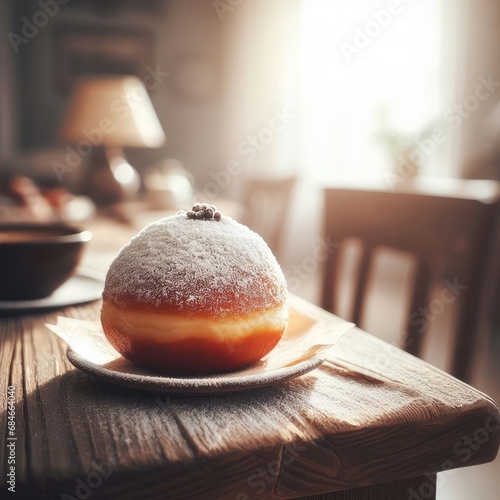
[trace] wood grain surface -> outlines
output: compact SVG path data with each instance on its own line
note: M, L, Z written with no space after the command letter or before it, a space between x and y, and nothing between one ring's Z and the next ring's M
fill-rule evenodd
M16 490L28 498L155 499L230 499L234 500L307 497L340 499L363 498L409 499L434 498L435 472L444 471L443 477L453 480L451 469L488 462L495 458L500 442L500 416L497 405L487 396L404 352L358 329L351 330L332 351L327 362L306 376L276 386L224 396L198 397L161 396L100 383L75 369L66 359L64 344L46 329L44 322L54 322L57 314L92 320L98 317L100 302L53 313L0 319L0 443L0 498L7 496L7 387L14 386L16 393ZM379 484L378 493L363 486ZM307 307L298 300L293 307ZM341 492L332 496L322 493Z
M224 396L185 398L126 389L93 380L73 367L67 360L65 345L43 325L55 322L57 315L93 320L99 318L100 302L50 313L0 319L0 498L59 499L195 499L304 498L329 500L417 500L434 498L435 473L452 482L454 468L492 461L498 450L500 438L500 415L492 399L421 361L358 329L351 330L332 351L327 362L306 376L276 386ZM85 266L105 271L121 245L147 223L158 218L158 214L130 210L130 225L113 223L101 217L89 222L94 237L84 259ZM7 387L15 387L16 497L7 492ZM292 306L324 318L328 313L296 298Z

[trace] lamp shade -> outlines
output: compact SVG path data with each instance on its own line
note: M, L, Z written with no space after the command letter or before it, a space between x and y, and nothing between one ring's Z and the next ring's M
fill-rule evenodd
M146 89L140 79L134 76L86 77L78 80L73 89L59 133L61 139L66 142L75 143L82 141L91 141L94 145L139 147L152 148L161 146L165 140L165 135Z

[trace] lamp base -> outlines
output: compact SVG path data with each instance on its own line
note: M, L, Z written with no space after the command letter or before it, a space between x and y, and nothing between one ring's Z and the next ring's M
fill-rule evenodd
M137 192L140 186L140 178L137 172L126 160L121 149L117 148L103 147L105 148L95 148L91 154L89 166L80 185L80 194L87 196L94 201L97 206L107 206L119 203Z

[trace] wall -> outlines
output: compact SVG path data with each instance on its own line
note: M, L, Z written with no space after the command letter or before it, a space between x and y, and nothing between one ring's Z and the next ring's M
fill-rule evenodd
M71 25L108 28L143 29L150 31L155 39L151 65L171 74L151 93L151 98L167 136L167 143L158 150L131 150L127 152L129 159L139 170L158 160L169 158L179 159L195 176L199 185L203 185L210 170L217 170L226 156L220 123L224 107L224 41L228 23L221 22L211 2L206 0L148 0L148 9L142 8L138 2L88 1L66 0L67 4L59 6L59 11L28 43L19 46L19 53L13 56L15 85L18 91L17 103L19 120L14 142L19 152L50 150L57 157L64 145L57 145L57 130L68 96L59 94L54 87L54 33L60 26ZM35 1L11 1L11 31L20 35L24 17L31 20L41 6ZM204 100L184 98L181 87L191 78L204 78L216 85L214 91ZM46 151L41 169L49 176L53 175ZM202 68L190 66L183 64L192 60L202 61ZM96 8L96 4L104 7Z

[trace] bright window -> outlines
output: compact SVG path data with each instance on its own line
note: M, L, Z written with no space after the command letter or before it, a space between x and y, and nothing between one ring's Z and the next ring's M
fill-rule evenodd
M400 146L396 139L389 148L389 138L394 131L413 142L441 116L442 109L439 80L440 76L441 58L438 2L433 0L411 1L366 1L304 0L301 21L300 55L302 136L301 164L306 166L308 175L322 181L379 178L394 166L393 153ZM442 152L438 146L436 152L427 156L420 167L423 173L438 173Z

